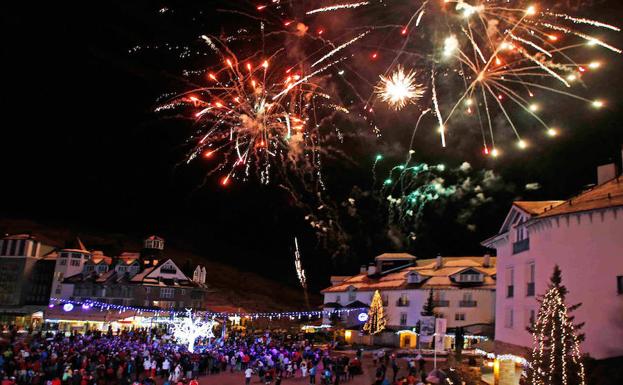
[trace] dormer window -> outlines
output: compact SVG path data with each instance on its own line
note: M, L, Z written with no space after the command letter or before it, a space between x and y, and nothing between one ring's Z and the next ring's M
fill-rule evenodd
M484 276L483 274L475 270L470 269L463 272L459 273L456 277L457 282L466 283L478 283L483 282Z
M413 283L420 283L422 278L419 274L415 272L412 272L408 274L407 279L408 283L412 284Z

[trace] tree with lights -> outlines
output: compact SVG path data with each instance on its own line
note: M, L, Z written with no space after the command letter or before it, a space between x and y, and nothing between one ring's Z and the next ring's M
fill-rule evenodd
M187 345L187 350L192 353L194 352L195 343L198 338L214 338L213 328L217 322L214 319L208 320L193 315L191 309L186 309L187 316L183 318L175 318L171 323L173 329L172 334L178 343Z
M373 296L368 313L368 319L363 327L364 332L373 335L379 333L385 329L386 323L386 319L384 310L383 306L383 302L379 291L377 289Z
M528 374L529 384L534 385L585 385L585 373L580 354L579 343L584 337L576 332L584 325L573 325L574 316L568 315L581 305L567 306L564 301L568 290L561 284L562 280L560 268L555 265L548 289L544 296L539 299L540 307L535 323L529 329L533 335L533 351L531 356Z

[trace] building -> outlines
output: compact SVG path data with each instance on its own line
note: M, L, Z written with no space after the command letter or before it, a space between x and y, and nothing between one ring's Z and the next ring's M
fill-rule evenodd
M70 276L66 276L62 283L63 287L71 288L71 294L59 298L81 301L95 301L130 307L156 308L165 310L190 308L197 309L204 309L207 295L206 274L205 266L197 266L192 280L181 270L172 259L164 257L164 239L154 236L144 239L144 248L139 252L124 252L116 258L105 257L101 252L88 253L89 258L85 260L80 271ZM73 258L74 251L70 254Z
M0 323L14 324L21 327L36 327L41 321L45 307L47 306L52 285L54 268L57 255L53 246L43 243L30 234L7 235L0 240Z
M563 283L569 291L567 297L568 305L583 304L573 314L577 323L586 323L582 330L586 338L581 347L582 351L597 359L623 356L623 178L616 176L615 165L600 166L598 173L598 185L564 201L522 201L514 202L498 233L482 244L497 251L497 287L495 336L497 353L523 352L532 347L532 336L526 329L534 322L538 309L537 296L544 294L555 265L559 266L562 272Z
M368 306L375 291L379 291L383 300L387 317L387 328L397 331L414 329L421 317L421 313L432 289L436 316L447 319L447 324L450 329L461 326L473 333L479 333L491 326L494 320L495 290L495 270L496 258L488 256L462 257L438 257L434 259L417 260L413 255L402 253L397 254L387 253L375 257L375 263L368 266L362 266L359 275L332 277L332 286L323 290L324 300L324 308L328 310ZM358 320L357 313L347 317L344 321L347 327L359 326L363 323Z
M62 298L66 299L70 297L73 291L73 285L63 283L65 277L73 276L83 271L85 263L91 259L92 255L86 248L78 238L77 240L77 248L66 248L58 250L54 270L53 280L51 293L51 297Z

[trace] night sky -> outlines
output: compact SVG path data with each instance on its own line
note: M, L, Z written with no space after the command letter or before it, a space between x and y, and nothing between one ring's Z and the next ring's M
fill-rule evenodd
M0 157L2 180L0 191L0 215L17 218L26 218L71 227L80 232L120 232L136 238L149 233L159 234L172 241L187 244L203 255L294 284L292 238L299 235L305 264L314 287L326 285L329 273L349 273L382 251L393 251L393 244L384 237L382 226L370 218L352 239L351 257L331 259L332 250L325 250L303 218L306 212L292 203L285 191L271 186L236 183L222 189L214 177L201 186L205 164L184 165L182 144L189 130L188 124L153 114L153 108L160 94L184 87L175 58L154 51L134 56L127 52L132 46L162 41L183 41L197 32L183 21L195 12L205 10L200 27L211 33L232 29L241 18L221 14L209 15L210 9L222 6L227 2L180 2L176 5L145 1L109 1L93 2L49 2L35 5L29 2L12 2L3 6L2 23L3 90L2 95L3 124ZM465 230L444 219L431 222L421 244L407 251L423 257L484 252L477 243L495 233L514 198L533 199L565 199L596 180L595 166L619 159L623 138L620 111L623 57L599 51L608 63L604 70L590 79L590 89L608 102L608 107L599 113L564 100L555 106L558 124L566 129L555 141L540 139L526 152L511 152L496 160L485 159L469 137L451 137L449 148L441 152L434 136L421 134L424 160L457 165L466 159L476 168L493 168L511 186L473 220L479 225L474 233ZM410 138L411 130L401 130L401 122L389 116L384 128L392 128L381 138L347 139L340 149L354 161L326 160L324 167L329 195L345 199L353 186L370 189L372 163L377 152L384 153ZM594 12L600 19L617 23L623 14L618 0L600 2ZM167 5L178 13L165 19L157 11ZM520 187L536 181L543 187L527 193ZM623 46L623 34L611 41L614 45Z

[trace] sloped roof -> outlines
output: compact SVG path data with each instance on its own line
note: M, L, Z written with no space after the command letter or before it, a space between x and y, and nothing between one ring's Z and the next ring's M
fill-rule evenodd
M406 253L384 253L374 258L378 261L389 260L412 260L416 259L416 257L410 254Z
M531 215L538 215L544 212L548 208L557 206L564 202L560 200L549 200L547 201L517 201L513 202L513 204Z
M480 272L484 275L484 281L476 286L486 288L495 288L495 273L496 257L490 257L490 264L487 268L483 266L484 261L484 257L480 256L465 256L463 257L442 257L442 268L436 268L436 259L430 259L417 261L417 266L412 266L406 267L398 271L385 275L371 277L366 274L359 274L352 276L344 281L322 290L322 293L333 292L346 292L351 286L358 291L391 290L395 290L413 288L450 287L463 287L450 278L468 268L472 268ZM416 284L408 284L408 275L412 272L416 272L421 275L429 278L422 283Z
M609 181L585 191L558 205L541 213L537 218L542 218L565 214L608 208L612 207L623 206L623 178L620 176Z

